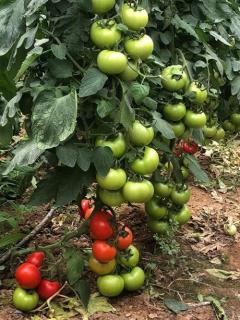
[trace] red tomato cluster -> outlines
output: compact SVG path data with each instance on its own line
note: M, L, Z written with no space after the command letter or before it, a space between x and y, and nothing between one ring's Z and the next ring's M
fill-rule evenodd
M15 273L15 277L19 287L14 290L13 297L13 302L16 308L23 311L30 311L34 309L37 305L39 301L39 296L43 301L48 299L58 292L62 285L57 281L51 281L46 279L42 279L41 271L40 270L42 266L45 256L44 252L38 251L40 252L33 252L32 254L28 255L25 262L18 266Z

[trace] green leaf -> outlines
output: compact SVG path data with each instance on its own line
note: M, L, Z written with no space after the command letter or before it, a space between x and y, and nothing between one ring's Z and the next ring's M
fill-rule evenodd
M64 257L66 262L67 270L67 277L70 284L70 285L74 285L81 277L84 269L84 260L82 256L82 255L79 254L76 249L70 248L65 250L67 251L64 253Z
M116 105L112 102L114 101L101 100L99 102L98 100L97 107L97 112L100 118L104 118L112 113L112 111L115 109Z
M104 176L106 176L110 169L113 165L114 161L114 157L112 151L109 147L98 147L94 149L93 156L93 162L96 169L99 175Z
M138 82L133 82L130 86L129 90L130 96L132 96L134 100L137 104L140 104L149 94L150 90L149 85L145 85L137 83Z
M72 77L73 71L73 66L71 62L58 59L49 59L48 61L48 65L50 72L55 78L60 79L65 79L71 77Z
M10 100L11 99L15 96L16 92L16 88L14 83L7 73L2 73L0 70L0 91L3 95L6 100Z
M5 212L0 212L0 223L8 223L11 227L16 228L18 224L17 220L9 214Z
M161 114L156 111L155 110L152 114L154 121L154 126L165 138L170 139L174 139L175 137L175 135L172 129L172 128L168 122L162 119Z
M24 234L18 231L16 231L14 230L13 232L3 236L0 240L0 249L10 246L16 243L24 237Z
M54 44L51 45L51 49L55 57L61 60L65 59L66 57L67 52L67 48L65 44L64 45L63 43L58 45Z
M153 99L149 97L147 97L143 100L143 104L149 109L153 110L157 110L158 102Z
M23 18L25 13L24 8L24 0L9 0L8 2L4 1L3 4L0 4L0 22L1 20L0 27L0 56L5 55L12 47L19 36L22 29Z
M78 158L78 148L72 143L67 143L67 144L60 146L58 146L56 150L56 154L61 163L69 167L70 167L74 168Z
M37 144L39 148L44 150L50 148L56 147L62 142L66 140L75 130L77 114L77 99L76 92L72 92L65 96L57 97L55 91L45 90L40 93L36 99L33 111L32 118L32 125L33 139Z
M210 31L209 33L214 37L216 41L219 41L226 45L231 47L232 45L221 36L221 35L214 31Z
M73 287L75 291L78 295L84 306L87 307L88 305L89 300L90 296L90 287L87 281L82 279L83 280L80 280L73 285Z
M91 164L92 156L92 150L89 149L85 147L78 149L78 153L77 164L81 170L82 169L85 172L89 170Z
M210 180L206 172L202 169L197 161L194 157L195 156L189 155L185 155L186 160L187 158L189 168L192 173L195 177L200 183L208 184L210 181Z
M176 14L173 19L172 22L173 24L177 29L180 28L184 30L189 34L195 38L199 40L198 36L193 27L184 20L183 20Z
M115 121L117 121L123 125L126 129L129 129L132 125L135 119L135 112L133 108L131 106L128 96L124 94L121 101L119 110L116 116Z
M192 136L194 141L198 144L203 145L205 139L202 129L193 129L192 132Z
M5 126L8 122L9 118L13 118L15 115L17 111L17 107L16 106L20 100L22 96L22 94L19 90L16 95L7 103L4 109L4 111L2 117L0 117L0 126Z
M95 68L90 68L85 73L80 85L79 94L80 97L85 97L90 96L95 94L103 88L105 84L108 79L108 77L97 69Z
M178 300L169 298L170 299L164 299L164 303L170 311L174 312L175 314L179 314L180 312L188 310L188 308L187 304L184 303Z
M31 16L32 15L37 11L39 10L41 6L43 6L46 2L47 4L48 0L31 0L28 5L27 8L28 9L26 13L27 16Z

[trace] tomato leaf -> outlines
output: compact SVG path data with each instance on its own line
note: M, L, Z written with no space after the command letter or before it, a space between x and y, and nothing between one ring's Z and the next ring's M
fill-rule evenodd
M200 166L198 162L195 158L194 156L188 154L184 156L187 159L189 168L192 173L195 177L200 183L208 184L210 181L210 180L207 174Z
M78 295L84 306L87 307L88 305L89 300L90 296L90 287L87 281L82 279L80 280L78 280L73 286L73 287L75 291Z
M78 157L78 150L77 146L72 143L67 143L67 144L60 146L58 146L56 150L56 154L61 163L69 167L74 167L77 161Z
M175 137L175 135L169 123L163 119L161 118L161 114L156 111L155 110L152 114L154 121L153 125L165 138L170 139L174 139Z
M79 96L82 97L87 97L95 94L103 88L105 84L108 79L108 77L97 69L95 68L91 68L87 70L81 82L79 92Z
M24 234L18 231L14 230L14 231L6 235L6 234L1 238L0 239L0 249L10 246L16 243L24 237Z
M88 171L88 170L90 167L92 159L92 150L86 147L83 147L78 150L78 154L77 163L80 169L82 169L84 171Z
M130 85L129 89L129 93L132 98L133 96L134 101L138 104L141 104L144 99L149 95L150 90L149 85L145 85L137 83L138 82L134 82Z
M112 112L116 107L116 103L115 105L114 101L101 100L99 100L97 104L97 112L100 118L104 118L112 113Z
M73 285L81 278L83 270L84 270L84 260L82 256L82 255L79 254L76 249L72 248L67 248L64 254L65 262L66 260L67 273L67 277L70 284L71 285Z
M184 303L178 300L169 298L168 299L164 299L164 303L170 311L174 312L175 314L179 314L180 312L188 310L188 308L187 304Z
M113 165L114 161L114 159L112 151L109 147L98 147L94 149L93 154L93 162L95 167L97 171L100 176L106 176L110 169ZM98 160L101 159L101 161Z
M51 45L51 49L55 57L61 60L65 59L66 58L67 50L66 44L63 43L58 45L54 44Z

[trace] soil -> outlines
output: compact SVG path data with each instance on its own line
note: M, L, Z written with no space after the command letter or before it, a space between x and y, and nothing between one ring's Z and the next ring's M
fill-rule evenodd
M118 213L122 222L130 226L134 232L136 245L142 248L142 260L141 264L147 272L147 282L144 290L131 294L125 294L115 299L109 300L115 311L107 313L96 313L88 318L92 320L142 320L153 319L186 320L207 320L222 319L239 320L240 306L240 237L238 233L235 237L227 236L224 232L223 226L229 219L238 222L240 211L240 188L227 192L214 191L210 192L195 186L191 186L192 197L189 205L193 214L191 221L176 233L176 242L168 240L165 244L161 239L154 241L152 235L146 227L144 211L142 207L122 207ZM51 315L47 312L28 315L16 311L8 302L13 292L8 288L12 286L12 273L6 273L2 276L3 284L0 294L0 320L15 320L29 319L36 320L50 319L64 320L68 317ZM45 245L56 241L64 231L66 223L72 228L77 227L79 222L76 207L70 207L66 215L60 214L42 231L30 245L37 244ZM166 308L166 298L176 299L177 303L181 301L187 304L188 310L175 314ZM23 228L30 229L44 216L48 208L30 214L31 218ZM225 280L210 274L207 269L220 269L228 272ZM75 241L77 246L88 246L88 238L81 237L81 242ZM209 296L214 297L221 307L208 302L202 302L209 299ZM180 245L180 249L177 253L167 254L167 243L173 251ZM80 314L67 319L83 319ZM92 290L95 291L94 282ZM19 263L18 259L15 263Z

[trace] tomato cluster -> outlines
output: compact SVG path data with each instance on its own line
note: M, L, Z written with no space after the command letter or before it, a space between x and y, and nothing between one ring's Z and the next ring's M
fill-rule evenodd
M91 219L89 229L90 235L93 241L92 248L92 254L90 255L88 264L91 271L92 271L98 275L97 284L100 293L105 296L111 297L118 296L123 290L132 291L140 289L143 286L145 278L145 273L138 265L140 257L139 251L133 244L133 234L130 228L126 226L117 227L116 221L114 215L109 211L103 209L96 213L95 213Z
M42 279L40 268L41 268L44 260L45 256L44 252L34 252L28 256L25 262L18 266L15 273L15 277L18 284L18 287L14 290L13 297L13 303L15 307L19 310L24 311L30 311L35 309L38 304L40 297L43 301L48 299L58 292L61 287L60 283L57 281L51 281L46 279Z

